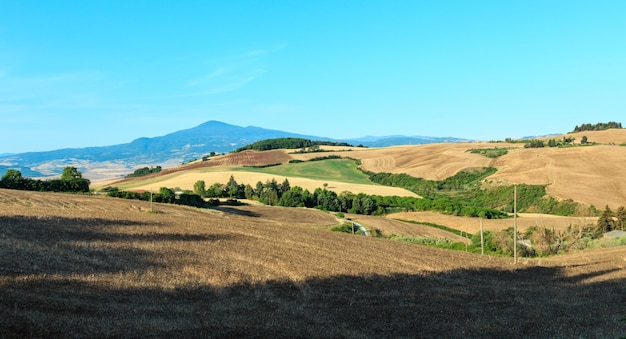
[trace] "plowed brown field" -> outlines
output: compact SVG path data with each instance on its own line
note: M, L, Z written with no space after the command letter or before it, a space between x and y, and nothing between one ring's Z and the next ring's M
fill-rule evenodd
M626 334L626 327L618 320L626 314L626 247L526 261L514 266L510 259L486 257L334 232L322 229L335 223L334 216L314 210L252 206L205 210L155 203L156 213L149 213L150 203L109 198L0 190L0 331L3 337L412 337L615 337Z

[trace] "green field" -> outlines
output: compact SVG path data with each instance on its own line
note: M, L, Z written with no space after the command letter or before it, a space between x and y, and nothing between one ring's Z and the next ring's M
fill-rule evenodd
M262 168L248 167L242 167L232 168L233 171L252 172L265 173L289 177L299 177L320 180L326 180L357 184L363 184L376 185L369 180L369 177L360 171L353 160L345 159L330 159L332 160L312 161L297 163L291 163L275 166Z

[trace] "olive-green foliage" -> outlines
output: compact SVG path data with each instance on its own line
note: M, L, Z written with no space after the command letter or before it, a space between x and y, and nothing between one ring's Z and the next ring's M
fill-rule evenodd
M150 192L141 192L143 193L124 191L120 191L115 188L108 189L107 196L112 197L148 201L152 200L153 202L166 203L204 208L210 207L211 203L205 201L200 195L190 192L184 192L177 195L172 188L161 187L158 193L151 194Z
M575 126L573 132L590 131L594 131L605 130L613 128L620 129L622 128L622 124L617 122L609 121L611 122L605 123L600 123L592 124L586 123L579 126Z
M506 213L501 212L491 207L479 205L472 198L480 186L480 181L491 174L495 173L496 169L491 167L473 169L462 171L453 176L442 181L426 180L419 178L412 177L406 174L378 173L366 172L372 181L380 184L404 188L421 195L424 199L416 199L408 206L403 203L403 208L416 211L433 210L448 214L474 217L497 218L507 217Z
M495 173L497 170L492 167L485 167L483 168L475 168L460 171L453 176L449 177L442 181L428 180L413 177L406 174L378 173L364 172L369 175L371 181L384 185L390 186L401 187L409 190L421 195L426 195L436 191L443 191L462 190L479 187L481 180Z
M161 171L163 167L159 166L155 166L157 167L145 167L135 170L132 174L128 174L125 178L139 177L148 175L153 173L157 173Z
M496 147L494 148L477 148L469 149L470 153L483 155L489 158L496 158L507 154L509 149L505 148L500 148Z
M325 145L334 146L345 146L349 147L352 146L344 142L316 141L300 138L276 138L274 139L269 139L258 141L246 146L241 147L234 151L235 153L244 151L245 150L253 150L262 151L276 149L294 149L309 148L313 146Z
M352 225L354 224L349 223L345 223L340 225L332 227L330 231L346 233L363 235L363 232L361 231L357 228Z
M350 159L340 159L333 157L332 158L318 159L318 161L301 161L284 164L267 168L249 168L241 169L250 172L257 172L276 175L276 176L295 177L301 177L309 179L325 180L329 180L360 184L372 184L367 175L366 175L358 169L354 161ZM236 167L234 170L237 171Z
M40 180L22 177L21 171L9 169L0 180L0 188L34 191L70 192L77 193L85 193L89 192L90 181L88 179L82 178L82 174L74 167L68 166L64 168L64 169L61 179Z
M603 232L607 232L613 230L624 230L626 223L626 209L624 206L620 206L615 212L610 209L608 205L604 209L597 221L597 227L599 231Z
M427 226L440 229L449 232L456 234L456 235L463 236L471 240L473 236L466 233L446 226L433 223L416 221L397 219L397 220L408 223L419 225Z
M524 145L524 148L541 148L545 147L545 143L541 140L535 139L533 139Z

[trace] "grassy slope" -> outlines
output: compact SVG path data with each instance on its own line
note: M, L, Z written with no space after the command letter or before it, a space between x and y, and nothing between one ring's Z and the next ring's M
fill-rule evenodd
M359 184L374 185L369 179L367 175L363 174L357 167L353 160L345 159L332 159L329 160L282 164L283 165L263 168L253 168L247 167L234 169L232 170L273 174L288 177L300 177L318 180L328 180Z
M149 203L105 198L0 190L0 334L9 337L179 336L212 337L251 336L328 337L615 337L626 333L626 329L618 319L623 316L626 291L626 248L581 253L524 262L514 267L508 259L486 257L328 231L318 228L335 223L333 217L319 211L255 206L209 211L157 204L158 215L147 213Z
M275 179L281 183L286 177L292 186L300 186L311 191L328 184L328 188L338 193L345 191L360 193L394 196L418 196L412 192L399 188L383 186L372 183L364 174L357 169L354 161L345 159L320 161L288 164L263 168L245 167L204 167L185 170L154 177L144 178L138 178L117 183L107 183L106 186L110 185L115 186L123 190L150 190L155 191L162 187L178 187L191 190L195 182L199 180L204 180L207 186L216 183L226 183L232 175L238 183L255 186L258 181L264 182L268 180Z

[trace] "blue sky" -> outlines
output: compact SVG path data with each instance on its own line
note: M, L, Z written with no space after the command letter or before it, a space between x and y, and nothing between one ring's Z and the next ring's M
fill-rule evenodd
M300 1L18 1L0 0L0 154L126 143L140 137L153 137L196 126L209 120L343 139L372 135L448 136L484 140L568 132L577 124L624 120L626 104L626 1Z

